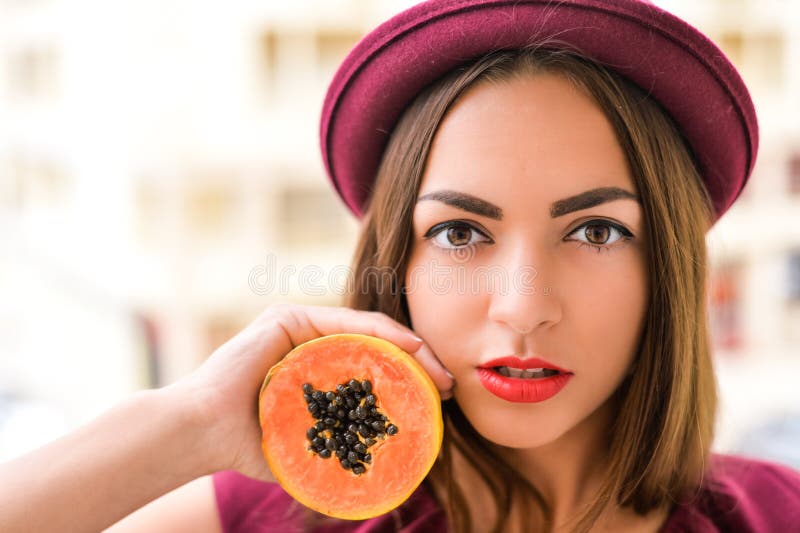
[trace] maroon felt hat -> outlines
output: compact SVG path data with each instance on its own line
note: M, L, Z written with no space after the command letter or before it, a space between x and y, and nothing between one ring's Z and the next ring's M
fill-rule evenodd
M677 122L696 156L716 213L715 223L738 197L752 171L758 147L758 128L755 110L744 82L728 59L707 37L679 18L643 0L432 0L416 5L385 22L363 38L341 64L330 85L323 106L320 131L322 156L330 179L347 206L359 218L365 211L382 154L393 128L405 108L423 88L452 69L492 51L522 48L532 44L532 39L554 37L637 84L659 102Z

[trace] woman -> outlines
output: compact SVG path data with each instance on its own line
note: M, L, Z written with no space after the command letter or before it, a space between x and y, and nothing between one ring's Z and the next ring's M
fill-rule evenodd
M194 374L164 389L142 392L80 430L3 467L2 530L99 530L178 486L116 525L112 530L337 531L711 531L786 531L800 523L800 474L783 465L711 453L717 398L705 316L706 231L734 202L751 171L757 147L755 116L745 87L733 69L697 31L652 6L632 0L558 2L430 1L402 13L366 37L342 65L330 88L322 119L322 154L336 189L363 223L347 308L273 306L217 351ZM447 426L443 453L422 487L399 510L366 522L342 522L318 516L293 503L272 480L261 456L255 398L265 371L295 345L321 335L348 331L382 336L417 356L442 393ZM540 380L534 369L544 366L558 369L560 386ZM366 273L378 267L396 275L388 286Z

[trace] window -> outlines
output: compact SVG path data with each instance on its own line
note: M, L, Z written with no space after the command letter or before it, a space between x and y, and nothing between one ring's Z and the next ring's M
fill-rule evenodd
M289 248L299 248L315 246L333 246L340 245L349 234L345 216L345 207L338 202L334 192L330 188L307 186L291 186L286 188L280 193L279 208L279 222L282 228L280 236L283 245Z
M260 48L263 68L262 68L264 83L268 91L275 83L277 78L278 52L279 41L277 33L273 30L269 30L262 34L260 40Z
M741 300L741 291L742 267L740 263L728 263L711 270L709 296L709 314L711 335L714 347L726 350L734 350L741 348L743 340L742 331Z
M795 152L790 157L788 163L788 189L791 195L800 195L800 152Z
M315 36L315 44L319 70L322 79L326 84L333 76L336 69L359 40L362 34L352 31L343 30L341 31L320 31Z
M783 35L777 31L762 30L751 33L744 33L737 30L723 32L716 40L720 47L730 60L741 72L746 81L755 82L762 86L772 87L782 85L784 78L784 55L785 45Z
M788 262L788 280L787 295L790 303L796 304L800 304L800 249L795 249L789 253Z
M790 345L796 346L800 345L800 248L796 248L789 252L787 266L787 298L784 315L785 319L784 325L785 337L786 342Z
M203 354L203 358L209 355L222 345L232 338L243 329L248 324L236 316L228 315L210 316L205 322L205 336L206 348Z
M723 52L727 55L728 59L738 67L736 68L741 68L743 59L744 38L741 32L726 32L721 35L718 40L718 43Z
M53 45L46 43L42 44L24 46L11 50L7 57L7 87L9 95L14 101L44 101L54 98L56 93L58 55Z
M219 237L225 234L235 213L236 195L230 184L220 179L221 183L201 183L190 186L186 198L186 207L190 231L202 237Z
M259 49L260 67L258 73L260 83L268 103L275 104L275 99L280 99L285 89L298 86L302 83L297 80L298 74L303 68L308 69L307 65L311 59L304 52L303 41L309 38L301 32L284 28L279 29L269 28L262 33L259 40Z
M9 178L8 203L22 209L26 209L38 207L51 208L63 206L67 200L71 185L71 179L64 166L49 154L26 150L11 151L8 167Z
M784 36L776 32L760 32L748 36L747 43L747 68L756 75L758 80L768 86L776 86L782 84L783 80L784 46Z

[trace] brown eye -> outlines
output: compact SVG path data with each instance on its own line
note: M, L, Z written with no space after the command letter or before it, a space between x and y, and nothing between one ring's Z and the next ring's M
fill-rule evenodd
M614 223L602 220L593 220L575 229L570 235L576 238L571 240L577 240L579 246L590 246L598 251L611 249L617 241L626 241L633 238L633 234L624 227Z
M609 237L610 233L610 228L605 225L587 225L584 233L589 242L593 244L605 244Z
M465 222L453 221L448 221L436 225L426 232L424 239L431 239L434 245L442 249L451 250L459 249L485 243L490 243L493 241L489 237L480 230Z
M472 231L469 227L461 226L454 226L447 229L446 237L450 244L456 246L463 246L469 244L472 235Z

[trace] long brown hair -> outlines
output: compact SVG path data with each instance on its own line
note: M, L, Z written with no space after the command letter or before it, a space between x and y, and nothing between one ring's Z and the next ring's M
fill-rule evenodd
M518 77L548 73L563 76L596 101L609 120L627 157L642 202L650 279L650 304L634 369L614 394L615 418L609 430L609 445L602 486L573 529L587 532L608 504L630 507L640 515L690 496L701 483L712 441L717 401L717 393L708 340L705 287L706 265L705 233L712 219L711 203L691 153L672 120L655 101L631 83L578 54L549 44L520 50L495 52L449 74L421 93L405 111L388 142L362 226L345 305L357 309L383 312L401 323L412 326L402 285L412 240L412 215L432 140L447 111L464 91L476 83L497 83ZM447 496L442 503L454 531L472 531L474 520L463 491L455 479L452 460L455 448L492 491L496 513L493 532L506 528L512 506L523 505L522 530L549 531L552 527L552 511L539 491L496 454L496 448L472 427L454 400L444 402L445 439L441 454L428 479Z

